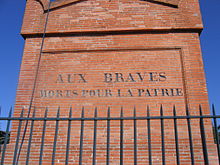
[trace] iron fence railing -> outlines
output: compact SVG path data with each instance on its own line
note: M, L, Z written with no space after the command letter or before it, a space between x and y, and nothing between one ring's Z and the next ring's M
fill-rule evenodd
M161 162L161 164L182 164L181 161L187 161L195 165L197 161L204 164L211 164L216 161L220 164L220 154L218 122L219 115L216 114L214 106L212 106L212 115L204 115L200 105L198 109L199 115L190 115L188 107L184 108L186 115L177 115L176 107L174 105L170 115L164 115L163 105L159 111L160 116L151 116L151 112L149 107L147 107L145 116L137 116L135 107L133 111L133 116L126 117L122 107L119 117L112 117L111 108L108 108L106 117L98 117L98 112L97 107L94 111L94 117L85 117L85 109L83 108L80 117L74 117L71 107L69 111L68 117L61 117L59 108L55 117L48 117L48 110L46 109L43 117L36 117L35 109L30 117L24 117L24 110L21 111L20 117L13 117L11 109L8 117L0 117L0 121L6 121L6 130L1 132L1 165L10 164L16 165L20 162L23 164L34 164L34 162L40 164L48 163L55 164L61 162L66 165L69 164L104 164L108 165L112 163L113 159L120 164L130 164L125 160L130 159L131 164L141 164L140 161L145 161L142 155L143 147L145 150L146 164L154 164L155 161ZM51 133L53 137L52 142L48 143L47 139ZM139 140L140 136L145 136L145 141L140 144ZM104 126L99 127L99 122L105 122ZM211 129L213 132L212 136L206 132ZM65 122L64 127L60 128L61 122ZM118 127L118 137L114 132ZM102 143L99 143L100 138L106 141ZM111 147L116 143L119 145L115 148ZM132 137L127 136L128 132L128 128ZM101 130L106 131L99 137ZM79 122L75 128L73 122ZM127 156L127 147L131 156ZM145 128L145 133L138 129ZM46 152L49 152L50 157L46 157ZM115 151L118 150L118 154L112 154ZM182 156L188 154L188 159ZM112 124L114 120L119 124ZM37 154L34 147L38 147ZM104 152L104 155L100 156L100 152ZM146 123L146 126L143 123L139 124L141 121ZM170 153L175 159L170 158ZM182 147L187 145L188 149ZM87 140L90 136L92 140ZM78 129L77 133L73 131ZM50 145L50 151L47 150ZM62 158L59 157L62 152ZM76 135L79 131L78 138ZM168 136L167 133L173 134ZM61 145L60 141L64 141ZM195 129L198 129L195 134ZM78 140L78 143L73 142ZM87 153L90 153L89 158ZM38 155L35 158L34 154ZM12 122L14 126L11 127ZM201 145L200 150L198 146ZM198 159L198 152L200 156ZM212 148L215 147L216 151ZM75 155L74 160L72 157ZM89 127L87 123L89 121ZM212 137L214 135L214 141ZM114 139L112 144L112 139ZM173 146L169 148L172 144Z

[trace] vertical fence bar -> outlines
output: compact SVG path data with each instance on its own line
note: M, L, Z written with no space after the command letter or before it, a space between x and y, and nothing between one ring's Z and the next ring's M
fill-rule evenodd
M148 139L148 151L149 165L152 165L152 158L151 143L151 130L150 117L150 113L149 106L147 106L147 118L148 116L147 121L147 125Z
M192 138L191 124L190 117L189 109L187 105L186 106L186 111L187 119L188 133L189 137L190 149L191 163L193 165L194 165L194 152Z
M109 165L109 159L110 155L109 157L110 153L110 107L108 107L108 111L107 114L108 112L107 117L107 139L106 154L106 165Z
M83 149L83 143L84 129L84 107L82 108L81 119L81 125L80 140L80 146L79 161L79 165L82 165Z
M72 111L72 107L71 107L69 112L68 125L67 139L66 152L65 165L68 165L69 155L70 142L71 128L71 123Z
M59 128L59 122L60 112L60 108L58 108L56 120L55 133L53 145L52 161L52 165L56 164L55 163L55 161L56 151L57 139Z
M212 106L212 111L214 116L213 120L214 122L214 128L216 143L217 145L218 159L220 165L220 151L219 140L219 136L217 123L217 119L215 117L216 117L216 113L214 103Z
M121 116L120 123L120 165L123 165L123 108L121 108L121 113L120 118Z
M9 140L10 136L9 137L9 132L11 120L12 114L12 108L11 108L8 116L6 129L6 133L3 147L1 158L1 165L4 165L4 161L5 155L7 144Z
M174 105L173 109L174 123L174 127L175 137L175 141L176 155L176 159L177 165L181 164L180 163L179 156L179 145L178 138L179 140L178 135L178 128L176 127L178 127L177 123L177 119L175 118L176 116L176 108Z
M22 120L20 119L19 122L19 124L17 134L15 147L14 151L13 164L13 165L18 164L16 162L17 156L18 148L20 137L22 122ZM20 118L22 118L23 118L24 111L23 107L20 115Z
M46 126L47 120L48 109L46 108L44 116L44 120L42 133L41 142L40 154L39 159L39 165L42 165L43 156L44 144L45 135L46 131L46 128L47 124Z
M200 118L200 131L202 143L203 152L204 162L205 165L209 165L208 153L207 151L206 138L204 124L204 120L202 119L204 118ZM199 108L200 114L201 117L203 117L202 108L200 104Z
M96 165L96 147L97 133L97 118L96 120L97 116L97 108L95 108L94 118L95 116L94 123L94 128L93 143L93 165Z
M134 106L134 110L133 115L134 119L133 122L135 123L133 123L134 137L134 165L137 165L137 128L136 113L136 109Z
M34 110L32 116L33 120L32 118L31 124L30 133L29 137L28 146L26 158L26 165L30 164L29 163L30 153L31 149L32 137L33 133L34 121L36 109L34 107Z
M164 125L163 112L163 108L162 104L160 109L161 123L161 143L162 147L161 145L162 149L162 164L165 165L166 161L165 163L165 147L164 132Z

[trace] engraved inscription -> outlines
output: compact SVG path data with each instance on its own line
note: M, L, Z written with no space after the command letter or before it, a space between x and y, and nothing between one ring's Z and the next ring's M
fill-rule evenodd
M57 90L40 90L40 97L43 98L63 98L86 97L164 97L183 96L183 89L181 88L135 88L135 84L133 88L125 89L116 89L118 88L110 89L85 89L79 90L79 89ZM116 84L117 83L122 83L151 82L164 82L168 80L168 78L165 72L149 72L123 73L117 72L115 73L103 73L103 80L97 80L98 83L98 81L109 84L110 83ZM58 74L55 82L58 84L63 84L84 83L89 83L86 79L86 74L82 73L78 73L74 74Z

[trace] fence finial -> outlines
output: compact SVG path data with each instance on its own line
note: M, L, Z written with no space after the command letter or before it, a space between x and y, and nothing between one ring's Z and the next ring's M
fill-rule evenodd
M150 114L150 109L148 104L147 106L147 115L149 118Z
M189 116L190 116L189 108L187 104L186 106L186 115Z
M8 117L11 117L12 115L13 108L11 106Z
M136 107L134 105L133 116L136 117Z
M173 109L173 115L176 116L176 106L174 104Z
M97 107L95 107L94 117L97 118Z
M160 110L160 115L163 116L163 107L161 103Z
M69 118L73 117L72 116L72 105L69 110Z
M203 116L202 109L202 107L200 103L199 108L200 116Z
M214 117L216 115L215 106L216 105L212 104L212 110Z
M123 107L121 107L121 110L120 117L123 117Z
M84 107L83 105L81 113L81 117L84 118Z
M108 107L107 114L108 118L110 118L110 111L111 111L110 107Z

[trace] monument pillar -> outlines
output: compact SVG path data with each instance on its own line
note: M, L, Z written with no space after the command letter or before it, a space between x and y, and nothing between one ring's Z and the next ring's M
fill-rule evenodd
M77 107L86 106L90 107L93 106L142 106L148 104L155 108L163 104L168 106L174 104L184 106L186 103L192 106L202 104L207 108L207 93L200 48L199 39L199 35L203 28L200 13L198 2L185 1L179 0L131 1L127 0L119 1L107 1L103 0L93 1L70 0L66 1L56 1L52 2L48 10L48 1L44 0L40 1L28 0L22 29L21 33L26 40L24 54L19 83L17 97L17 106L28 105L32 102L32 106L41 107L55 107L59 106L63 109L68 108L71 104ZM45 37L42 45L42 36L45 32Z
M160 116L160 108L163 104L164 115L171 115L173 111L172 106L176 105L177 115L186 115L185 107L188 106L191 115L199 115L199 103L203 108L203 114L209 114L207 91L200 45L199 36L203 28L198 1L194 0L94 0L57 0L50 3L46 0L27 0L25 14L21 33L25 40L25 45L18 86L14 116L20 116L22 106L25 110L24 116L33 112L34 106L39 117L43 117L45 108L49 109L48 117L54 117L57 112L57 108L60 107L60 117L68 116L69 107L74 107L73 116L80 117L82 107L84 107L85 117L92 117L96 106L98 110L98 116L107 116L107 110L110 106L112 118L120 116L120 110L123 106L124 116L132 116L134 107L136 107L136 116L146 116L146 107L150 106L150 116ZM160 123L152 121L152 145L155 146L153 153L153 164L161 163L161 153L158 153L160 134L156 131L160 128ZM187 122L178 123L180 130L184 132L181 138L182 142L181 146L182 162L189 163L190 159L188 153ZM124 146L126 164L135 164L129 158L132 154L128 151L131 146L129 129L133 126L128 121L124 140L128 143ZM138 128L138 136L141 144L137 150L144 151L147 135L145 129L147 124L141 121ZM90 140L92 123L88 123L86 131L87 138L87 147L85 164L91 164ZM168 130L165 139L173 145L174 132L168 128L173 125L167 120L164 125ZM116 130L113 139L115 145L111 146L117 156L118 132L120 125L117 121L112 127ZM201 162L201 143L195 146L195 162ZM98 164L105 164L105 160L101 159L104 153L101 144L106 142L100 137L99 156ZM176 164L173 155L175 151L172 147L166 157L170 164ZM100 122L99 132L105 137L106 124ZM72 140L73 146L79 144L79 138L76 131ZM60 138L65 138L66 127L67 123L63 123ZM212 127L208 125L207 134L212 145ZM147 158L147 152L143 152L139 160L143 165ZM193 135L193 142L201 141L197 131ZM36 133L34 138L37 142L42 135ZM112 155L115 163L119 165L119 158ZM66 144L61 139L59 148ZM79 128L81 124L77 123L74 128ZM64 159L61 154L58 163ZM197 126L192 126L193 130L197 130ZM210 153L215 152L212 146ZM36 143L36 151L40 148ZM43 126L39 124L39 131ZM47 154L44 158L46 164ZM74 158L69 161L74 163ZM51 124L51 130L55 124ZM51 135L47 134L49 140Z

